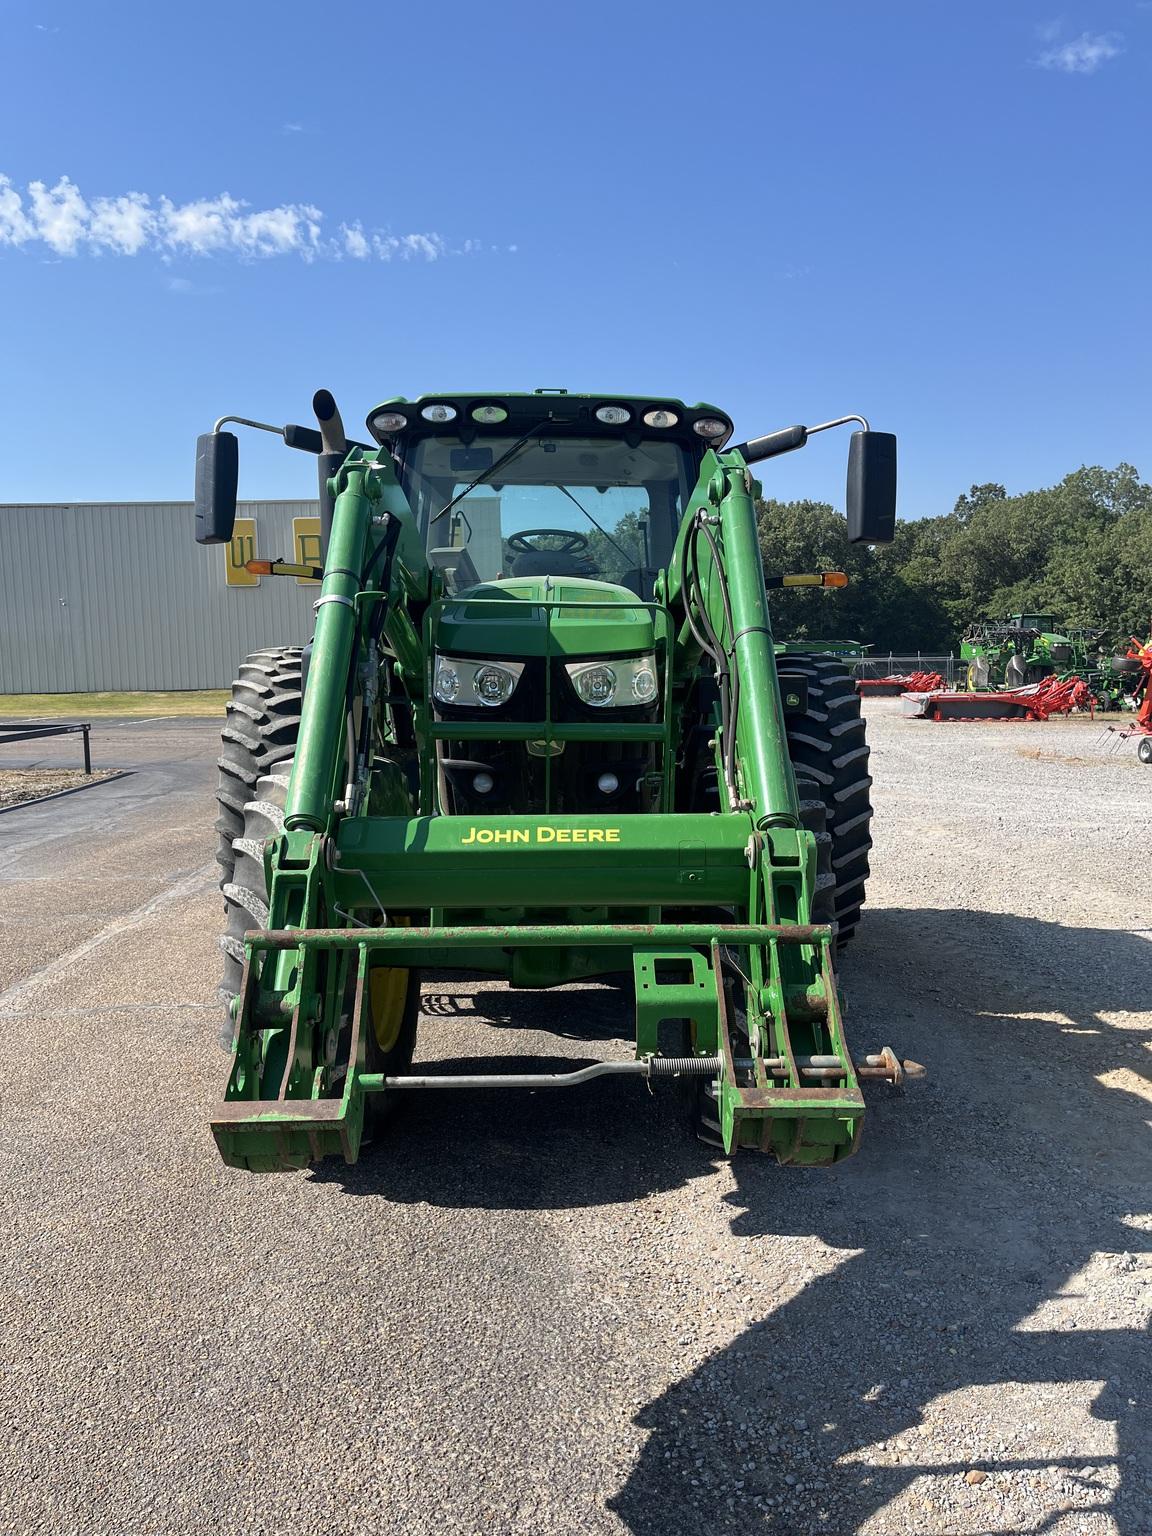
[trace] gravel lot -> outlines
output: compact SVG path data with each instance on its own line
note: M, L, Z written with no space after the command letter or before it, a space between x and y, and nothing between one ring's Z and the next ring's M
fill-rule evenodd
M83 770L67 769L0 769L0 810L32 800L62 793L82 787L90 787L92 782L100 782L111 776L108 771L86 775Z
M218 1164L204 1122L224 1078L213 995L219 901L212 888L212 725L193 721L108 723L93 740L100 766L134 768L132 776L0 819L0 1039L3 1328L0 1332L0 1532L106 1536L382 1534L711 1536L715 1532L1140 1534L1152 1530L1149 1159L1152 945L1146 907L1150 768L1098 752L1092 723L942 725L900 719L896 702L869 704L878 808L871 909L842 968L849 1032L858 1051L888 1043L930 1069L908 1092L873 1091L863 1150L838 1171L785 1171L750 1155L726 1165L686 1138L676 1103L625 1081L548 1095L414 1103L377 1154L358 1166L290 1176L245 1176ZM604 986L535 995L460 982L426 988L422 1055L541 1062L627 1053L621 995ZM25 766L59 766L56 744L39 742Z

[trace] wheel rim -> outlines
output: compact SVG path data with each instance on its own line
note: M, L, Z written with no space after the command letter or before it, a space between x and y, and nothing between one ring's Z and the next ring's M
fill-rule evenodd
M379 1052L386 1054L395 1048L403 1027L410 973L407 968L389 967L376 967L369 972L369 996L373 1032Z

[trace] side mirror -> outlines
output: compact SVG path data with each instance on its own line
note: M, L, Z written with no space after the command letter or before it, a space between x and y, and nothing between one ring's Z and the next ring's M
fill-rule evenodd
M855 543L884 544L893 542L895 531L897 473L896 436L891 434L862 429L852 434L848 460L846 508L849 541Z
M197 441L195 487L195 540L202 544L217 544L230 542L233 533L236 511L238 480L238 438L229 432L214 432L201 435Z

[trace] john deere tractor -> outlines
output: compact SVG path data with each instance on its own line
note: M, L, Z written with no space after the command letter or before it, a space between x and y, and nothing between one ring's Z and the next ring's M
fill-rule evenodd
M1023 613L1010 616L1002 621L977 621L970 625L962 638L960 658L968 663L967 680L970 692L991 687L1018 688L1052 675L1082 671L1088 665L1089 647L1099 632L1080 630L1074 634L1058 632L1055 616ZM1091 653L1094 657L1098 651L1097 645Z
M729 445L734 426L722 410L672 399L543 391L527 394L443 394L387 401L368 416L366 442L348 441L332 396L315 396L316 429L225 418L197 444L197 539L209 545L232 537L239 451L230 421L276 433L319 459L323 566L254 560L261 573L321 579L312 638L259 651L240 666L223 734L218 821L226 929L221 943L233 1062L211 1129L226 1163L254 1170L294 1169L334 1153L351 1163L404 1093L563 1088L612 1073L691 1088L698 1131L725 1149L762 1148L786 1163L831 1164L856 1148L864 1109L860 1079L901 1076L891 1050L854 1059L844 1038L835 959L859 920L870 849L868 747L849 671L832 656L791 652L777 661L765 586L843 583L837 574L762 572L750 465L802 447L813 434L851 423L846 510L852 540L883 543L894 535L896 442L855 415ZM466 969L527 989L623 973L634 995L635 1057L544 1075L411 1071L422 976Z

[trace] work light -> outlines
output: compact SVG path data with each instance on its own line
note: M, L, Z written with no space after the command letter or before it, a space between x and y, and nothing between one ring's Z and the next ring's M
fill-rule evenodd
M377 414L373 417L370 424L373 431L378 434L390 434L403 430L408 424L406 416L401 413L393 411L385 411Z
M725 436L730 429L729 423L719 418L703 417L696 420L693 424L694 432L707 439L716 439Z

